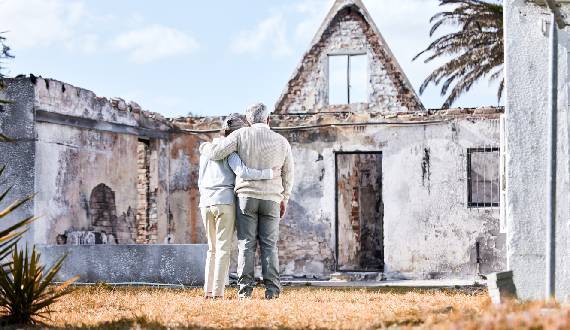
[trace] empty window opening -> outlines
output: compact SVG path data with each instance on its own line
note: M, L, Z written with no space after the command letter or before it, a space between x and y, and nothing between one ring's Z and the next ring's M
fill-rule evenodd
M468 207L498 207L500 198L500 152L499 148L474 148L467 151L467 174L468 196Z
M364 54L358 55L329 55L329 104L333 105L337 104L368 103L368 56Z

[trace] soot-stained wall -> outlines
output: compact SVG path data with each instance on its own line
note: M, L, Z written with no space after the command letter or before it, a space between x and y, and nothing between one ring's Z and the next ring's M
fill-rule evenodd
M499 208L469 208L467 198L467 153L469 148L499 147L499 109L455 110L429 112L425 110L360 0L337 0L279 101L271 119L271 126L291 143L295 162L295 184L286 217L281 221L279 246L282 275L295 276L327 276L340 268L337 253L337 236L342 246L345 237L355 242L362 241L362 225L357 219L381 217L382 227L370 234L383 236L366 241L366 245L376 256L388 278L425 278L474 276L478 268L484 273L501 270L505 267L505 238L499 231ZM6 93L18 101L2 114L2 132L14 132L21 139L15 144L2 144L1 161L16 161L12 182L21 183L22 192L38 192L32 209L43 218L33 226L32 243L74 244L182 243L202 243L206 242L198 204L199 145L219 134L220 118L191 117L172 120L141 110L138 104L98 97L92 92L53 80L32 77L7 80ZM328 102L328 55L367 53L369 102L330 106ZM353 200L338 207L338 176L337 153L372 152L381 155L382 164L376 173L353 177ZM351 218L350 230L361 231L348 236L337 232L337 215ZM363 186L371 191L364 200L359 197ZM371 242L379 242L383 247L369 248ZM368 180L358 187L357 180ZM356 248L346 253L361 253Z
M382 196L384 269L390 277L428 278L472 275L477 271L475 243L480 242L481 272L488 272L504 268L504 237L499 232L498 208L467 208L467 149L499 146L499 109L481 109L391 114L373 112L349 113L318 113L299 115L273 115L270 124L291 142L295 161L296 180L287 215L281 224L280 257L283 275L309 275L326 276L336 270L336 152L369 151L382 153ZM12 182L23 182L22 187L38 193L33 205L35 213L43 217L33 226L31 239L34 243L61 244L128 244L139 237L139 214L147 214L144 243L205 243L204 231L198 207L199 194L197 184L200 143L211 140L218 132L220 118L188 118L169 121L140 112L134 104L123 110L85 90L51 80L25 78L10 80L7 92L16 91L14 109L22 109L3 121L3 133L8 133L11 126L25 127L30 138L28 153L18 152L19 162L30 158L33 162L12 172ZM370 205L351 205L351 211L362 212ZM148 152L143 161L139 152L146 148ZM148 212L137 212L141 205L146 205ZM2 144L3 151L12 148L12 144Z
M442 111L430 114L424 112L396 115L378 113L281 115L272 116L271 126L288 139L292 146L295 163L295 184L286 217L281 222L279 243L282 274L293 276L326 276L336 271L336 195L337 189L335 155L339 152L377 152L382 154L382 182L384 270L389 278L420 278L467 277L475 275L478 267L476 246L479 242L480 272L487 273L503 269L505 265L505 236L499 232L499 208L469 208L467 197L467 152L469 148L499 147L499 117L502 109L490 109ZM209 118L175 122L180 128L209 129L220 126ZM199 155L196 149L186 149L184 158L191 162L183 168L196 169ZM200 219L197 203L188 193L181 194L181 198L190 199L195 205L188 207L189 217ZM210 139L214 134L195 136L194 141ZM375 205L353 205L357 210L371 208Z
M485 273L503 269L505 261L505 238L499 231L499 210L495 208L468 208L467 203L467 149L488 146L499 146L499 119L471 119L463 117L429 124L415 123L400 126L382 125L335 127L284 133L293 146L297 177L287 216L282 223L281 259L286 273L295 274L326 273L335 270L335 211L336 207L335 152L349 152L372 151L382 153L382 190L384 214L384 254L385 272L394 277L413 277L422 278L475 275L476 271L476 242L481 243L481 271ZM375 205L354 205L360 208L373 208Z

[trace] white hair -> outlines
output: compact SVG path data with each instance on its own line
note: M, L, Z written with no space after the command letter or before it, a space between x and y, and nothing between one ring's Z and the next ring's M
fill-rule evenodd
M251 106L246 110L246 114L245 115L247 120L250 124L261 123L266 123L269 117L269 112L266 106L262 103L258 103Z

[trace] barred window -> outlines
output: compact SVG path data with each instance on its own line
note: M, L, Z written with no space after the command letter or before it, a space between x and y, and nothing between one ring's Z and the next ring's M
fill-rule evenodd
M498 207L500 198L500 148L487 147L485 148L472 148L467 150L467 175L468 197L468 207Z

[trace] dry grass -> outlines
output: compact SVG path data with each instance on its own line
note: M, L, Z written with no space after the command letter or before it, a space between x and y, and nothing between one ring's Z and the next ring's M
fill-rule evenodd
M246 301L236 301L236 290L228 290L229 299L222 301L207 301L203 299L201 289L182 290L137 288L113 288L105 286L79 288L58 302L54 307L48 326L56 328L73 327L96 328L238 328L322 329L326 328L343 329L396 327L446 328L463 329L504 329L539 328L570 329L570 310L556 306L545 313L543 304L538 303L521 305L512 304L498 309L492 306L485 291L468 292L425 290L421 291L367 290L297 289L286 289L281 298L273 301L262 300L262 290L256 290L254 299Z

